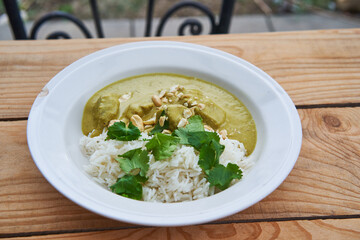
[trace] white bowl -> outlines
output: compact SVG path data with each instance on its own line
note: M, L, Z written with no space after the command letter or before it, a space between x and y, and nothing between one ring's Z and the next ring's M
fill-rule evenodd
M112 219L138 224L157 226L175 226L204 223L231 215L245 209L261 200L277 188L291 171L298 157L301 145L302 135L300 119L293 103L284 90L268 75L253 65L233 55L214 49L198 45L177 42L159 41L148 41L119 45L93 53L75 62L56 75L45 87L34 102L29 116L27 130L28 145L35 163L44 176L59 192L86 209ZM82 167L88 162L80 152L79 140L82 135L81 124L83 109L87 101L96 91L113 82L130 76L155 72L174 73L197 77L216 84L228 90L242 101L252 114L257 126L257 145L250 157L256 162L250 173L238 183L224 191L209 197L191 202L173 203L155 203L132 200L112 193L90 179Z

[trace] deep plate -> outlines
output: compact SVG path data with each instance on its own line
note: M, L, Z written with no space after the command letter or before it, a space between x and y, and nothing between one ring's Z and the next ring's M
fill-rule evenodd
M35 163L46 179L62 194L76 203L94 212L113 219L138 224L157 226L176 226L202 223L218 219L238 212L258 202L277 188L292 170L300 151L302 136L300 119L293 103L284 90L269 76L253 65L237 57L218 50L198 45L177 42L157 41L148 41L119 45L93 53L75 62L56 75L45 87L46 94L39 94L33 105L28 119L27 134L29 148ZM173 73L197 77L216 84L226 89L240 99L247 107L251 113L257 126L258 140L255 150L250 156L256 163L247 176L237 184L213 196L191 202L173 203L154 203L138 201L122 197L112 193L91 180L89 176L84 172L83 167L88 161L80 152L79 140L82 135L81 124L83 109L87 101L96 91L113 82L130 76L156 72Z

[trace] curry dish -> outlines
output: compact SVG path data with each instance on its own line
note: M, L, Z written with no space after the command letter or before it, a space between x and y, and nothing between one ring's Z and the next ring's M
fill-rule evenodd
M151 131L155 124L161 120L161 113L165 110L169 126L170 133L178 127L185 126L186 122L183 122L184 115L200 115L204 123L207 128L227 135L228 138L237 140L243 143L247 151L247 155L251 154L255 148L257 136L255 123L250 113L243 103L227 91L213 84L196 78L173 74L162 73L135 76L115 82L105 87L94 94L88 101L85 107L82 122L82 131L84 135L98 136L106 128L114 122L120 120L126 123L132 122L143 131ZM158 95L154 95L157 91Z

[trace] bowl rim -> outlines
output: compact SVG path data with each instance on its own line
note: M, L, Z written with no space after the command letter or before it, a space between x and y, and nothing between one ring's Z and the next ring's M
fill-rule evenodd
M239 208L229 206L225 206L214 213L205 212L189 220L189 215L181 216L176 216L165 219L158 217L123 212L122 216L115 216L111 209L106 211L98 208L96 202L84 200L84 196L77 193L63 182L59 182L56 176L51 175L43 161L40 161L41 157L41 149L39 151L37 138L38 123L42 116L42 110L46 102L41 93L36 98L29 114L27 126L27 140L31 155L36 165L42 174L52 186L69 199L81 206L93 212L109 218L136 224L155 226L179 226L204 223L228 216L243 210L263 199L276 189L286 178L293 168L300 153L302 138L302 130L299 116L294 104L288 95L276 81L260 69L248 62L240 58L220 50L195 44L189 43L169 41L142 41L138 42L128 43L114 46L100 50L79 59L62 70L47 83L44 89L54 89L69 75L78 68L90 61L94 61L99 58L115 52L130 51L133 49L165 47L169 47L193 49L218 56L237 63L256 73L261 78L273 87L277 91L281 92L282 99L287 107L286 111L291 122L292 138L292 145L287 154L288 161L281 166L281 175L278 174L272 181L263 185L264 191L254 194L253 201L246 204ZM160 205L164 206L164 203L152 203L148 206ZM180 206L188 203L176 203ZM146 202L141 203L148 204Z

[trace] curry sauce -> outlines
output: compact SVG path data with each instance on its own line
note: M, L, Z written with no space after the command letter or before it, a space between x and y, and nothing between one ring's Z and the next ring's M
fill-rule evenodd
M252 153L256 145L257 135L255 123L250 113L243 103L227 91L213 84L197 78L174 74L162 73L155 73L136 76L117 81L105 87L94 94L88 101L84 109L82 124L82 130L85 135L97 136L108 126L110 121L117 119L128 123L133 115L140 116L144 122L151 122L155 117L158 122L162 111L165 111L170 123L169 129L172 131L179 127L183 118L184 113L190 110L195 114L201 116L205 124L216 131L226 130L228 138L237 140L243 143L247 151L247 156ZM154 102L154 93L156 97L161 96L161 106ZM174 86L181 86L174 91Z

